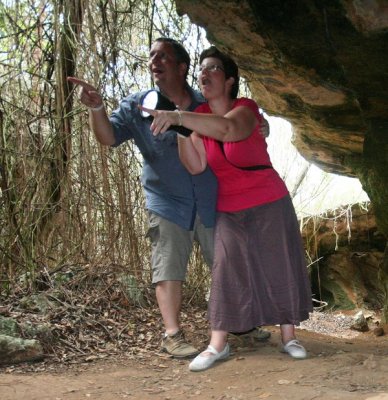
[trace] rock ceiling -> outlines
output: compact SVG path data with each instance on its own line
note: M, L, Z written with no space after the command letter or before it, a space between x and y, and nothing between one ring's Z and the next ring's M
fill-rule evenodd
M177 0L178 10L188 14L192 21L204 27L210 41L233 55L238 62L243 76L247 78L255 98L268 114L282 116L292 123L295 133L295 143L303 156L328 171L354 176L351 166L346 165L346 154L361 154L369 118L388 118L388 2L366 1L267 1L241 1Z
M388 235L388 103L388 1L379 0L245 0L241 1L225 0L176 0L178 12L189 16L192 21L205 29L210 42L233 56L239 64L242 76L247 79L254 98L267 114L285 118L292 124L294 133L293 141L301 154L309 161L330 172L359 178L376 208L376 214L383 232Z

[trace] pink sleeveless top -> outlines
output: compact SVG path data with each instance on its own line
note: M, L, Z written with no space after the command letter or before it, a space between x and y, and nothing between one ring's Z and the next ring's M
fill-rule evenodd
M207 157L207 162L217 177L218 181L217 211L226 212L234 212L261 205L278 200L288 194L285 184L278 174L273 168L250 171L240 169L235 166L245 167L255 165L272 165L267 150L267 145L258 125L247 139L236 142L223 142L224 154L218 140L203 136ZM245 98L235 99L233 108L242 106L251 108L259 122L263 117L259 112L257 104L253 100ZM205 103L199 106L195 111L201 113L212 113L209 105Z

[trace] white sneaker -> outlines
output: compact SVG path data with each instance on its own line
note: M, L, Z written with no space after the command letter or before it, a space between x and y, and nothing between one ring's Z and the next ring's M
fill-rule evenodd
M284 345L283 348L283 352L287 353L292 357L298 359L303 359L307 357L307 353L304 347L300 344L298 340L294 339L295 340L291 340Z
M224 348L220 353L214 347L210 345L189 364L189 371L201 371L205 370L209 368L217 361L225 359L230 356L230 349L229 344L226 344ZM212 354L203 356L204 353L210 353Z

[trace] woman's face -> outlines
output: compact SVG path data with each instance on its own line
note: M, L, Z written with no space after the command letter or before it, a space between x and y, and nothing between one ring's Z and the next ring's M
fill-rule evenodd
M209 57L202 60L200 67L199 65L198 81L201 91L204 97L208 100L215 97L224 95L226 86L225 83L226 82L223 64L218 58Z

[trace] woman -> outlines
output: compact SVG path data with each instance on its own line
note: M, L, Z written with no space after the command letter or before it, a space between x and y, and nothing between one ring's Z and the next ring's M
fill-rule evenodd
M259 113L257 104L251 99L237 97L239 81L238 67L231 58L212 46L200 55L199 85L207 103L198 107L195 112L148 110L154 117L151 127L154 135L163 133L172 125L182 125L194 131L188 138L179 137L179 150L181 161L192 174L202 173L208 163L218 179L217 220L215 231L215 257L213 265L208 314L212 332L209 346L190 363L190 370L197 371L209 368L215 361L228 358L230 350L227 341L227 332L238 332L247 331L259 325L280 325L283 351L295 358L306 358L306 350L296 339L294 326L307 319L312 308L311 292L297 218L285 184L271 165L265 140L260 131L260 123L263 118Z

